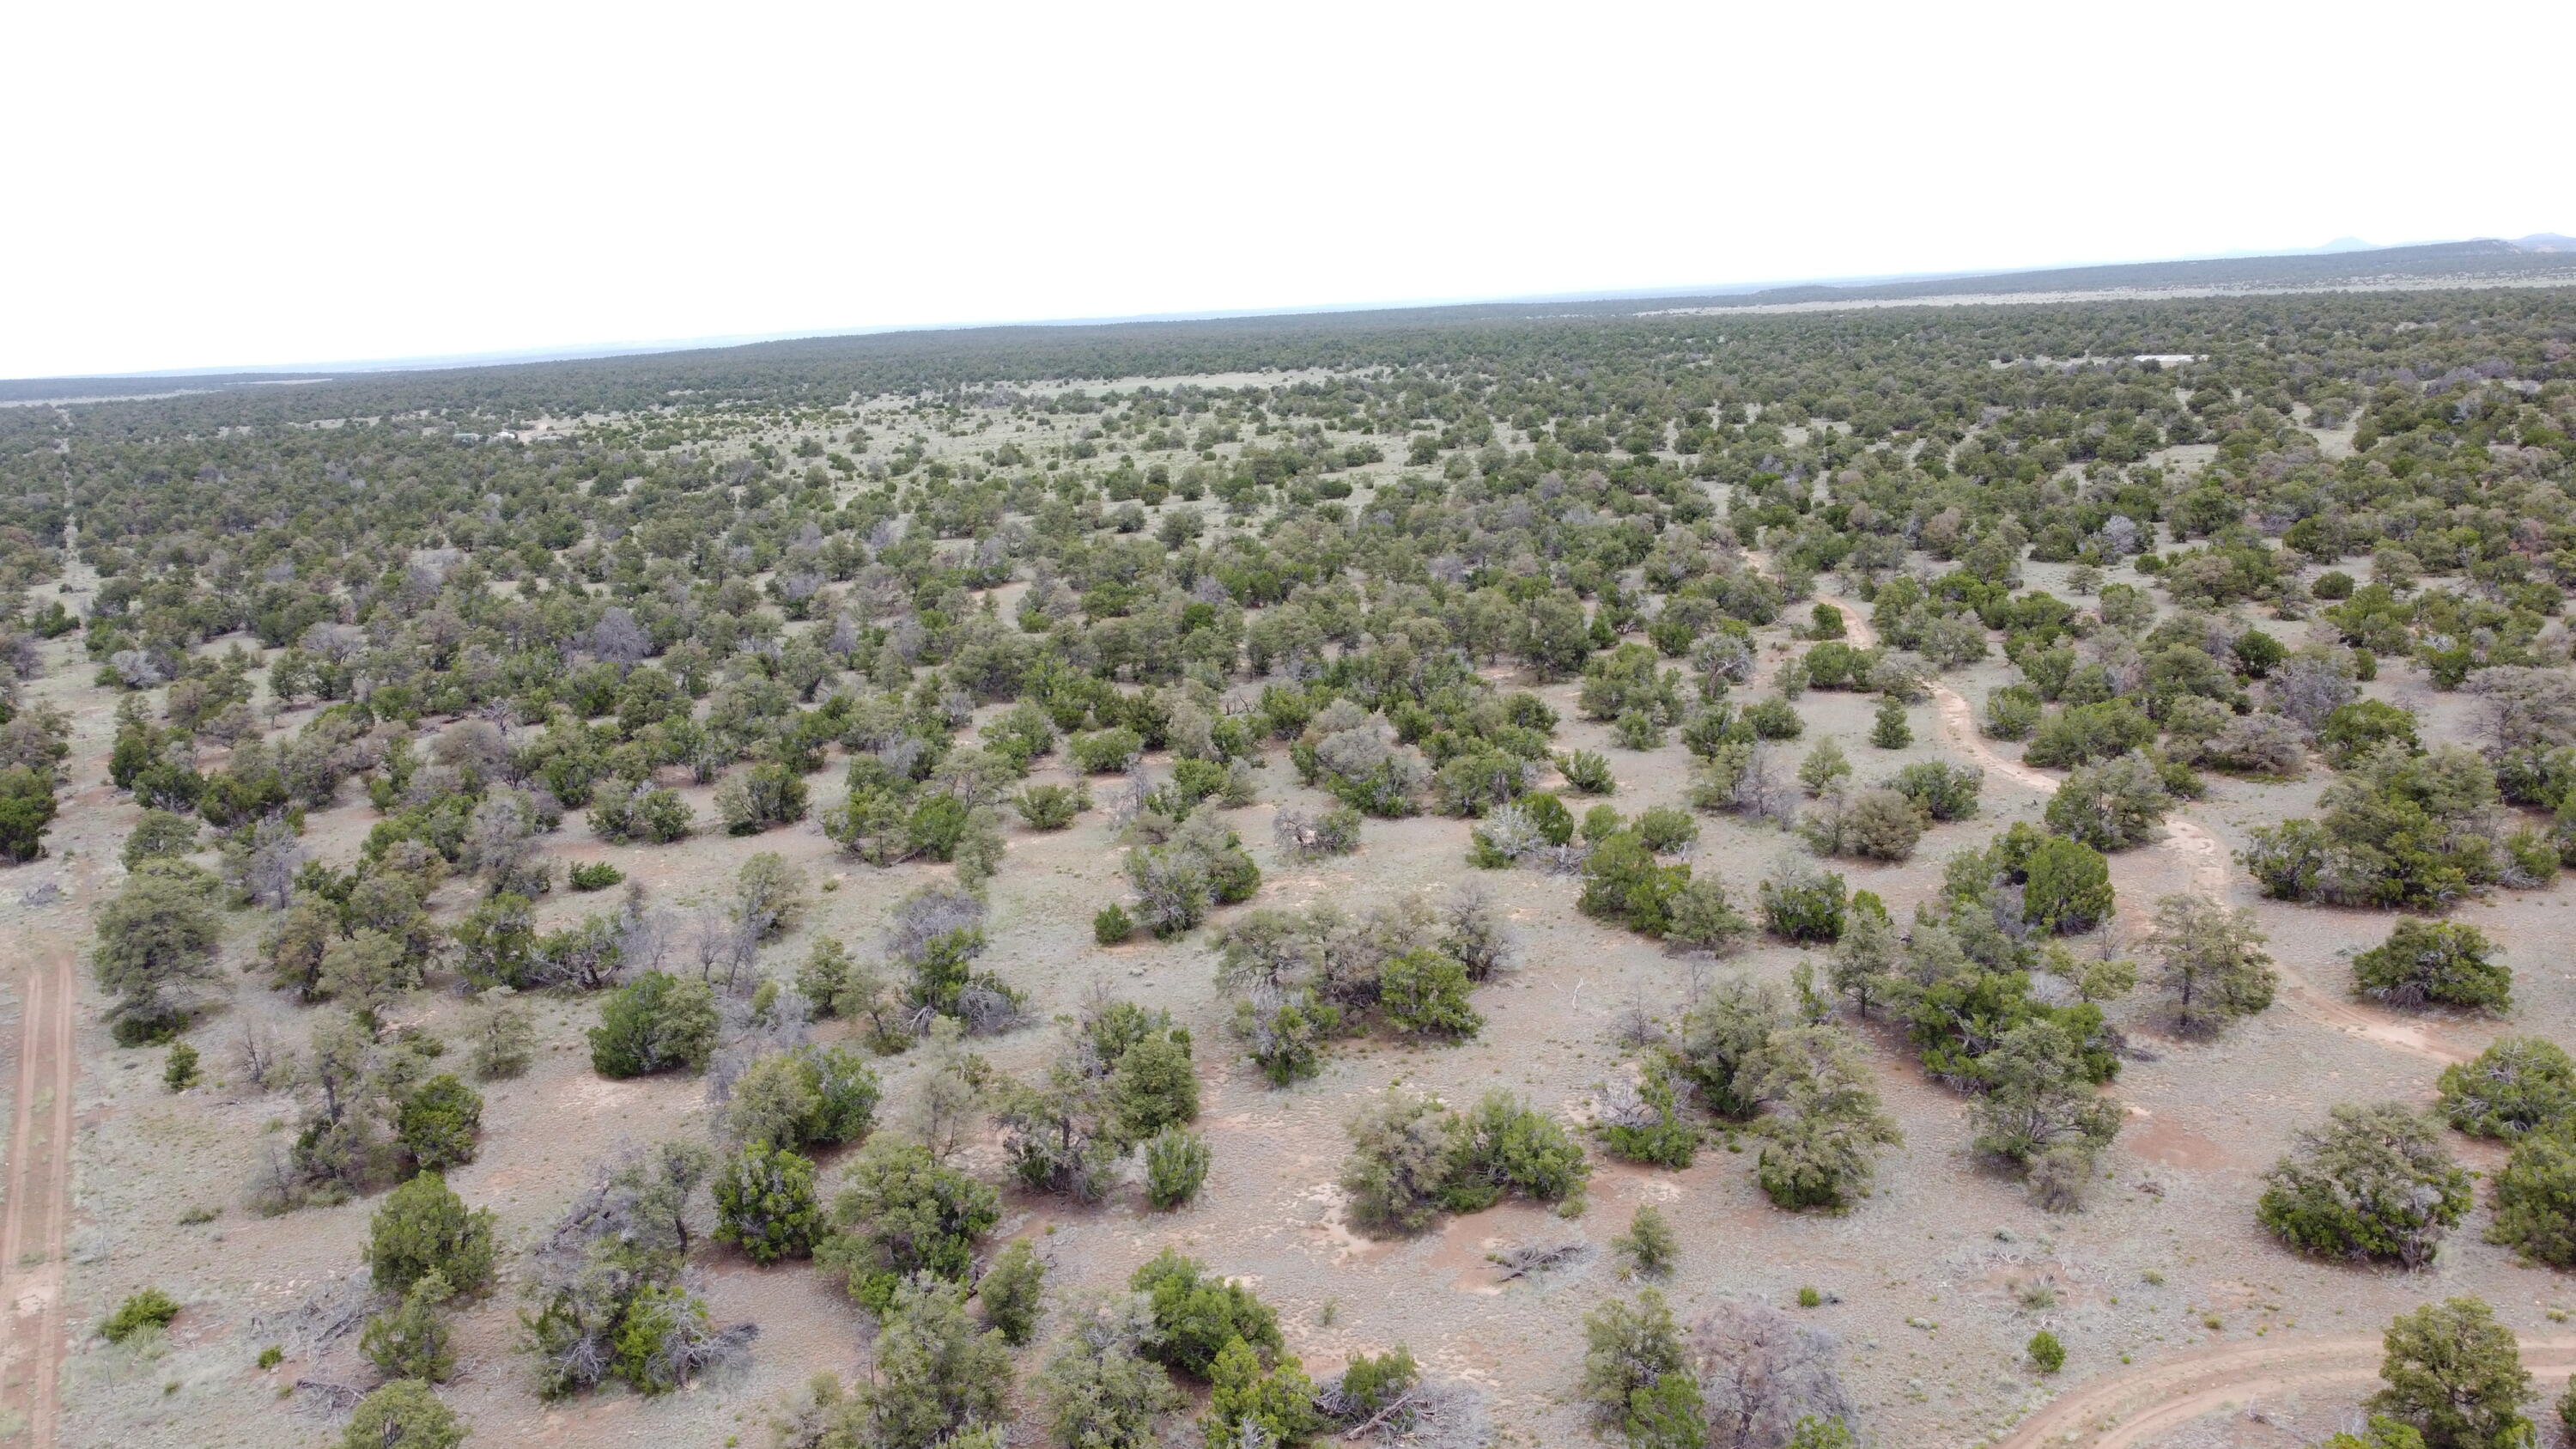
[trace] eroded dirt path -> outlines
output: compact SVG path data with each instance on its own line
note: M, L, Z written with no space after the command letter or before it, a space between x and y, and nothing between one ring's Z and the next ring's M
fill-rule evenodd
M58 1443L61 1377L68 1332L68 1246L72 1209L80 965L101 857L115 850L133 813L103 781L110 724L75 711L71 754L61 767L70 785L46 840L49 859L12 869L0 882L12 899L0 960L9 963L20 1008L12 1114L0 1224L0 1442L51 1449ZM67 683L77 644L61 644L30 694L52 695ZM95 571L72 557L65 568L64 586L83 593L95 586ZM76 533L66 528L66 554L76 553Z
M2432 1064L2446 1066L2472 1060L2475 1054L2456 1049L2437 1038L2428 1027L2403 1017L2355 1004L2315 984L2293 966L2282 965L2279 970L2282 992L2296 1011L2336 1030L2385 1048L2412 1055Z
M2310 981L2293 967L2281 968L2283 995L2294 1010L2332 1029L2442 1066L2466 1060L2469 1056L2440 1042L2424 1025L2350 1002ZM1993 774L2043 794L2055 792L2059 778L1998 752L1977 730L1969 703L1955 690L1936 680L1929 683L1943 729L1952 746ZM2159 848L2179 856L2189 866L2194 891L2223 903L2230 898L2229 853L2210 830L2196 822L2175 814L2167 818ZM1816 598L1844 615L1847 633L1858 648L1875 647L1879 638L1856 602L1821 593Z
M2384 1346L2376 1335L2351 1335L2301 1341L2272 1338L2189 1351L2125 1373L2093 1379L2052 1400L1999 1441L1996 1449L2134 1449L2206 1415L2308 1392L2355 1393L2378 1377ZM2441 1065L2466 1059L2417 1024L2352 1004L2315 985L2295 969L2282 969L2283 994L2295 1011L2337 1031ZM1976 731L1972 710L1958 692L1937 682L1931 685L1944 730L1954 746L1991 772L2033 790L2054 792L2058 779L1999 753ZM2230 898L2229 854L2213 832L2194 820L2169 816L2161 847L2186 861L2195 892L2223 902ZM2576 1337L2523 1341L2524 1366L2542 1381L2576 1372ZM1858 647L1874 647L1877 633L1851 601L1818 595L1845 616L1847 632Z
M55 1445L60 1371L65 1339L65 1282L69 1224L77 952L67 942L49 941L26 954L18 973L21 1020L15 1102L6 1179L5 1220L0 1220L0 1305L5 1305L5 1342L0 1351L0 1423L22 1427L23 1442L45 1449Z
M2306 1339L2272 1337L2187 1351L2128 1372L2094 1379L2054 1399L1995 1443L2000 1449L2132 1449L2208 1414L2321 1391L2345 1396L2377 1378L2384 1348L2378 1335L2339 1335ZM2522 1340L2523 1365L2544 1389L2576 1368L2576 1336Z
M1986 770L2036 791L2052 794L2059 783L2058 779L1995 750L1975 728L1972 710L1964 696L1935 678L1927 682L1944 732L1955 746ZM1819 594L1816 600L1831 606L1844 616L1847 635L1856 648L1876 648L1879 635L1856 603L1841 597Z
M2282 964L2279 969L2282 992L2294 1010L2342 1033L2443 1066L2467 1060L2469 1056L2439 1041L2426 1026L2405 1017L2356 1004L2318 986L2292 965ZM2194 890L2221 903L2229 899L2229 854L2213 834L2198 822L2177 816L2167 819L2164 847L2190 861Z

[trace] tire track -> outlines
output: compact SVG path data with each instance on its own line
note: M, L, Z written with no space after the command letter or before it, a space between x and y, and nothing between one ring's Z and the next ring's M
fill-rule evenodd
M68 1326L68 1241L72 1210L80 964L99 857L112 849L133 817L103 782L64 799L49 848L72 858L57 901L19 920L13 939L21 950L17 984L21 1014L4 1202L0 1202L0 1417L15 1428L8 1442L55 1449L59 1436L61 1380ZM78 556L77 523L66 523L65 572L56 596L96 587L96 572ZM100 780L106 769L105 741L89 737L63 767L69 780Z
M65 944L35 954L20 971L21 1022L16 1097L6 1184L5 1220L0 1220L0 1308L6 1308L6 1346L0 1349L0 1407L15 1413L35 1449L51 1449L56 1440L60 1370L65 1345L66 1281L74 1089L74 1028L77 999L76 952Z
M2378 1335L2339 1335L2302 1341L2271 1338L2187 1351L2134 1371L2095 1379L2054 1399L1995 1443L1995 1449L2132 1449L2211 1413L2320 1390L2342 1393L2377 1379L2385 1344ZM2523 1366L2544 1382L2576 1371L2576 1338L2522 1339Z

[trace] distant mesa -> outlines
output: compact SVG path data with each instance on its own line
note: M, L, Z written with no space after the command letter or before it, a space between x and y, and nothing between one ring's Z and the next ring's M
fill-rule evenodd
M2576 280L2576 241L2550 233L2509 241L2489 239L2378 248L2345 237L2312 252L2072 267L1842 285L1815 283L1744 292L1709 299L1704 305L1717 308L1949 298L2172 292L2238 293L2349 287L2376 288L2393 283L2452 285L2511 283L2557 285Z
M1741 287L1403 306L863 331L756 339L728 338L263 371L202 369L166 374L0 379L0 407L145 398L251 387L293 387L365 377L388 387L432 373L483 377L538 363L612 371L634 367L639 357L692 354L704 361L755 356L775 366L945 348L960 336L1051 338L1244 334L1307 326L1327 317L1342 325L1655 315L1791 306L1840 306L1914 302L2095 300L2118 296L2199 296L2426 287L2576 286L2576 237L2544 231L2509 241L2497 238L2379 247L2352 236L2336 238L2313 250L2009 271L1921 274Z

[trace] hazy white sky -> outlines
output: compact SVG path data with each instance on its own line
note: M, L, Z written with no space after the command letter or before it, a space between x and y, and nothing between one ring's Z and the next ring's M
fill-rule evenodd
M2135 258L2236 249L2576 230L2565 73L2576 3L2510 0L2456 10L2377 4L1709 4L877 5L199 4L30 5L13 14L0 114L17 175L0 229L0 376L307 362L871 326L1517 295Z

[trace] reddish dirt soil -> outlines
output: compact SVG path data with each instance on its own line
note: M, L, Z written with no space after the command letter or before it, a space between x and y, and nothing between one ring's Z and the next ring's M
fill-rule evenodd
M2325 1025L2381 1046L2445 1066L2474 1056L2439 1042L2428 1025L2354 1004L2320 988L2293 967L2282 971L2283 990L2292 1008ZM2041 793L2054 793L2061 780L2002 753L1977 731L1969 702L1954 689L1935 680L1931 687L1945 733L1954 747L1994 775ZM2228 853L2207 827L2177 815L2167 820L2161 847L2187 863L2195 891L2217 900L2229 900L2231 881ZM1818 598L1844 615L1847 632L1859 648L1876 646L1877 633L1855 602L1821 593Z
M0 1348L0 1406L37 1449L52 1449L55 1433L64 1331L64 1271L68 1232L71 1119L74 1061L72 1030L77 991L73 949L58 942L28 953L18 973L22 1014L7 1178L5 1222L0 1222L0 1304L6 1308L6 1346Z
M2265 1339L2186 1351L2132 1372L2095 1379L2055 1399L1997 1443L2001 1449L2134 1449L2216 1411L2237 1408L2256 1411L2262 1402L2322 1391L2339 1398L2361 1396L2377 1380L2383 1344L2377 1335L2340 1335L2299 1340ZM2564 1376L2576 1367L2576 1336L2522 1340L2524 1366L2542 1379Z

